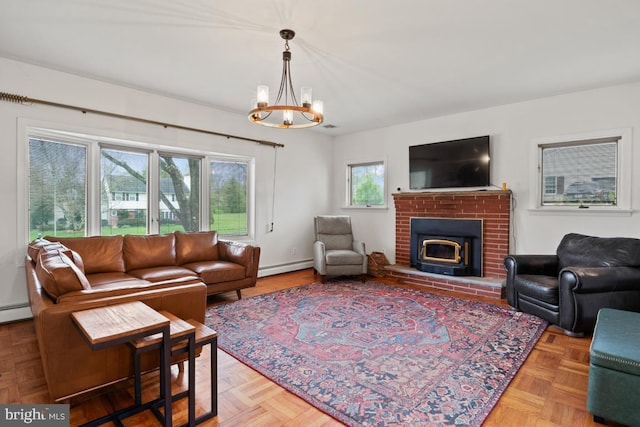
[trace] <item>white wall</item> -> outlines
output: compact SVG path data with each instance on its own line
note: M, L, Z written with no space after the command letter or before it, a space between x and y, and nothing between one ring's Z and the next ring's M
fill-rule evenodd
M0 254L0 322L28 316L23 263L26 244L19 236L18 226L26 225L25 218L18 218L18 188L24 188L24 159L18 159L18 147L19 124L23 122L46 124L56 128L214 152L246 155L256 158L256 243L262 248L260 276L310 266L314 215L325 213L350 214L352 218L356 237L366 242L367 252L384 250L391 263L395 261L395 211L390 193L408 189L408 146L486 134L492 135L492 182L496 185L506 182L515 196L511 253L552 253L563 235L569 231L595 235L640 237L640 215L613 216L576 210L570 214L539 214L530 210L529 198L532 169L531 139L628 127L633 129L633 165L640 165L640 83L588 91L464 113L338 137L334 140L315 131L285 131L261 128L249 123L246 117L183 101L160 96L0 58L0 91L187 126L282 143L286 147L277 151L276 195L275 216L272 220L272 196L274 149L257 144L94 115L35 104L31 106L0 102L0 142L4 153L0 177L0 191L5 207L0 213L0 235L5 236ZM351 161L368 161L381 158L387 162L388 210L344 209L345 191L345 164ZM640 168L632 170L632 209L640 210ZM273 220L274 232L268 232Z
M24 159L18 157L18 144L28 143L19 139L21 123L39 124L52 128L154 143L162 145L203 150L208 152L246 155L256 159L256 224L255 243L261 246L260 276L311 266L313 233L313 216L325 212L330 204L332 147L331 138L314 131L287 131L259 127L249 123L246 117L187 102L0 58L0 91L39 99L132 116L163 122L281 143L286 146L277 150L276 194L275 209L272 209L274 159L275 149L259 144L96 115L37 104L28 106L0 101L0 140L3 156L0 172L0 192L4 206L0 214L0 235L4 237L0 257L0 322L29 316L23 263L27 242L18 237L26 233L16 229L27 226L26 218L17 218L20 213L18 188L26 188L22 180L27 180ZM271 222L275 222L273 232L268 232Z
M492 184L499 188L504 181L513 192L514 204L510 253L553 253L563 235L570 231L599 236L624 236L640 238L640 154L640 83L636 83L569 94L453 115L338 137L335 141L333 203L334 212L351 214L356 237L366 242L367 252L384 250L390 262L395 261L395 209L390 194L396 192L398 187L407 192L409 185L408 158L408 146L489 134L492 138ZM532 156L532 139L631 127L633 136L632 159L632 190L631 198L633 213L613 215L584 210L573 209L570 213L540 213L533 210L530 204L530 184L536 161ZM377 157L387 161L389 208L385 210L344 209L345 191L345 162L361 159L371 160Z

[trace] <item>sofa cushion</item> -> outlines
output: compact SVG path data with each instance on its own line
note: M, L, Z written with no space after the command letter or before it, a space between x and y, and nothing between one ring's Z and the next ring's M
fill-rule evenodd
M176 247L176 261L178 265L196 262L217 260L219 257L217 231L199 232L187 232L189 233L175 231Z
M60 249L54 249L46 250L46 247L39 252L36 270L37 277L45 291L54 300L68 292L86 289L90 289L91 287L86 277L69 257Z
M49 251L56 250L60 250L64 252L84 274L84 264L82 259L78 253L70 249L58 242L52 242L45 239L37 239L28 244L27 253L33 262L38 262L40 251L44 249Z
M123 246L123 237L119 235L117 236L98 236L71 238L63 238L47 236L46 240L56 241L61 243L68 248L78 253L81 258L84 265L84 270L86 274L100 273L105 272L125 272L125 266L122 252Z
M559 280L557 276L532 275L522 274L516 276L514 280L514 286L518 294L527 296L536 300L543 301L555 307L559 306Z
M34 240L30 242L27 248L27 254L35 263L38 259L38 256L41 248L44 246L52 244L53 243L48 240L40 238Z
M347 265L351 264L356 265L362 265L364 261L363 255L359 253L352 250L326 250L326 265Z
M159 266L157 267L146 268L134 270L129 270L127 273L135 277L152 282L157 282L185 277L198 278L197 274L193 270L178 266Z
M329 250L337 249L350 250L353 248L353 239L350 216L324 216L316 218L316 227L317 239L325 244L325 248Z
M132 283L137 283L148 282L133 276L124 272L107 272L103 273L86 274L87 279L91 285L92 289L98 287L102 286L106 284L130 285Z
M245 267L241 265L232 262L217 260L219 261L208 261L186 264L182 267L188 268L196 272L201 279L207 284L212 284L231 281L245 279Z
M168 235L124 235L124 255L126 271L136 270L161 266L172 266L176 265L175 237L172 233Z
M633 238L617 237L609 238L589 236L575 233L571 233L564 236L557 249L557 253L561 269L567 267L617 267L621 266L636 267L640 267L640 239Z

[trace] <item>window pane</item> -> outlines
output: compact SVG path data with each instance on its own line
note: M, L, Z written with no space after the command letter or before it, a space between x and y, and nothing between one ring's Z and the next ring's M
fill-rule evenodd
M381 162L372 163L355 165L350 165L350 205L363 206L384 205L384 164Z
M222 235L248 235L247 198L247 180L248 164L244 162L210 161L210 216L211 220L210 229L215 230Z
M31 241L39 236L51 235L56 236L84 236L86 232L86 160L87 156L86 147L78 145L29 138L29 237Z
M617 193L617 142L604 142L602 143L586 143L577 145L543 148L543 180L544 185L543 204L548 205L616 205ZM552 192L550 184L553 179L554 187Z
M148 154L122 151L110 149L101 149L101 235L136 234L147 234L147 200Z
M182 231L198 231L200 227L200 159L163 155L160 158L160 204L159 208L160 222L160 233L167 234L177 230Z

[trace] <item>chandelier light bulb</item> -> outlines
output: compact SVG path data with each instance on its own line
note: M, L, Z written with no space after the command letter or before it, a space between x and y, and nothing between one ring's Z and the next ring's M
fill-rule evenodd
M293 111L291 110L283 110L283 124L286 126L291 126L293 123Z
M323 101L319 100L315 100L312 104L312 110L317 114L323 115Z
M302 87L301 90L301 102L303 107L305 107L310 108L312 104L312 88L308 87Z
M269 97L269 87L266 85L259 85L257 88L257 106L260 107L264 107L268 105Z

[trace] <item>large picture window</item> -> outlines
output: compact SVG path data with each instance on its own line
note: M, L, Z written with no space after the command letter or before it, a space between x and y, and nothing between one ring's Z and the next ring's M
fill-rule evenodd
M28 232L30 241L40 236L50 235L64 237L71 236L169 233L176 231L218 230L219 235L248 236L250 230L249 199L252 170L248 159L226 155L221 160L211 153L187 153L159 150L146 144L133 142L103 143L96 137L63 133L51 131L51 137L42 137L50 132L39 130L28 138Z

